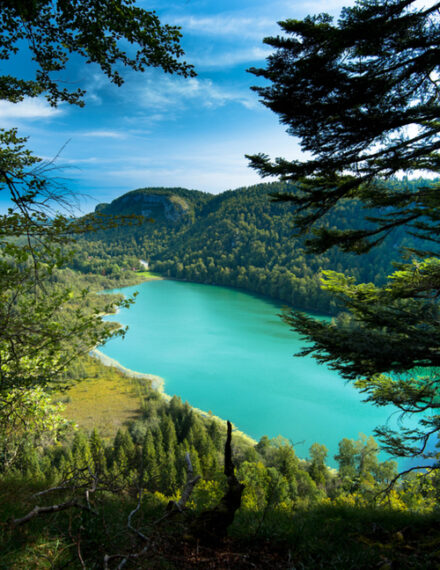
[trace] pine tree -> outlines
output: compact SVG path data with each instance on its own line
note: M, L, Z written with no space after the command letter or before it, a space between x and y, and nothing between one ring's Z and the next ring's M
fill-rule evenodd
M104 442L99 435L97 430L95 427L89 437L89 443L91 454L93 460L94 472L97 475L104 475L107 470L105 450Z
M75 435L72 444L72 454L73 464L75 468L79 469L83 469L88 467L92 468L92 456L91 452L88 438L84 432L78 431Z
M301 354L310 354L339 372L345 379L353 381L370 402L379 406L393 404L405 415L420 414L418 426L378 427L375 431L387 452L400 457L415 456L436 459L437 453L432 444L440 428L440 417L438 413L440 324L438 302L440 291L440 263L437 258L440 240L439 207L440 194L438 180L415 183L390 178L400 172L427 172L438 177L440 162L440 37L439 2L419 9L414 0L363 0L343 10L337 24L326 14L280 23L286 36L265 39L275 49L265 69L251 69L253 73L270 81L272 85L255 88L265 105L278 114L290 134L300 137L302 149L311 153L311 159L288 161L279 157L273 162L263 154L250 157L252 166L264 176L276 175L292 183L290 192L276 198L294 203L294 224L300 234L308 233L306 244L311 252L324 252L336 245L344 251L363 253L379 243L396 228L403 226L420 239L410 254L429 258L400 265L383 287L367 284L356 284L354 279L334 272L324 272L323 288L337 296L350 315L329 323L323 323L297 312L286 315L286 321L309 343ZM365 221L354 228L339 230L328 226L328 215L338 205L359 201L365 209Z
M156 490L159 476L159 467L157 461L156 450L154 444L152 433L149 429L145 436L142 447L142 461L144 474L143 479L150 490Z
M165 458L165 462L160 472L160 491L168 496L172 496L177 490L177 480L178 476L176 466L176 455L174 449L170 448L167 452Z
M349 250L364 251L400 224L411 224L415 230L431 239L440 236L436 207L438 203L438 184L426 184L415 188L405 184L387 185L382 181L401 171L428 171L438 173L440 148L438 120L440 113L439 90L439 70L440 24L438 17L439 2L425 9L417 9L414 0L364 0L349 8L344 8L336 26L328 14L279 22L285 35L264 39L265 43L275 48L265 69L251 68L251 72L270 81L270 86L254 87L264 104L279 115L289 134L299 137L302 149L311 153L312 159L303 161L278 158L273 162L264 154L250 156L251 165L264 176L277 176L294 183L294 194L279 197L291 201L297 206L294 216L296 229L307 231L342 199L359 200L368 208L377 207L381 208L365 227L344 231L315 227L308 245L319 252L335 245Z
M161 418L160 425L160 429L162 433L164 449L167 453L170 449L174 449L177 444L177 439L176 432L173 421L170 416L165 415Z

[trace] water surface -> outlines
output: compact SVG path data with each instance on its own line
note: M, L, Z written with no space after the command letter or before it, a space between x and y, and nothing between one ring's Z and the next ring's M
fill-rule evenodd
M334 465L333 456L337 451L338 443L343 437L357 438L360 432L371 435L374 427L385 422L390 412L361 402L360 394L333 372L310 357L292 357L304 345L278 316L282 306L270 300L228 288L167 280L162 280L116 290L126 295L139 291L135 305L109 318L130 327L125 339L113 339L99 350L132 370L161 376L165 381L165 393L178 396L192 405L231 421L241 430L258 440L263 435L274 437L280 434L292 441L299 456L306 457L310 446L316 441L329 447L329 463Z

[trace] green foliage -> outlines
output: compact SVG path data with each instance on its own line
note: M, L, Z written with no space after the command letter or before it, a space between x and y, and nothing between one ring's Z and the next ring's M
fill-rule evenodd
M314 443L310 448L310 464L309 471L310 475L317 485L321 487L325 486L326 480L328 477L328 473L327 468L325 462L327 456L328 450L323 444Z
M176 188L166 189L155 188L132 191L106 205L97 207L104 219L120 213L127 215L142 211L145 215L154 217L154 222L128 226L121 226L89 234L76 243L76 254L69 265L87 275L98 274L118 279L128 275L130 269L139 267L139 259L148 260L150 267L164 276L193 281L237 287L276 298L291 306L315 312L335 314L338 306L329 294L321 291L319 276L321 270L330 269L349 272L359 280L383 283L391 269L391 262L397 259L395 243L415 248L420 242L405 235L403 228L397 229L383 245L363 258L355 255L345 255L335 249L321 256L307 255L300 239L292 239L291 213L282 205L269 201L272 193L289 189L291 185L272 183L225 192L216 196ZM327 218L332 227L347 228L355 220L362 224L363 212L359 204L344 202ZM175 209L172 201L178 198L185 201L186 210ZM120 277L113 272L114 263L122 269Z
M111 441L103 441L95 429L89 435L79 430L74 437L54 446L48 441L37 449L33 457L16 465L13 480L8 473L0 474L1 520L20 516L29 511L33 504L46 505L70 499L72 494L80 499L85 489L89 489L88 499L94 512L80 510L61 512L29 522L25 530L2 527L0 563L8 567L29 566L37 552L43 553L52 564L78 564L78 551L88 566L101 566L105 552L109 554L141 550L127 535L126 521L129 512L134 509L140 484L144 495L135 521L146 535L155 537L146 560L155 560L157 556L176 560L177 550L195 513L216 504L224 492L222 461L225 426L218 420L194 411L176 397L166 400L144 385L143 394L143 417L121 429ZM231 535L255 550L264 538L269 540L265 547L266 555L280 557L279 541L293 551L296 561L312 569L324 559L327 567L336 566L367 568L384 550L391 559L401 562L412 556L412 562L435 560L435 551L424 537L432 522L427 513L435 509L439 486L438 476L409 476L388 496L380 494L395 473L395 466L377 461L378 446L372 438L341 442L339 456L340 471L330 470L325 466L326 448L318 444L311 446L309 461L299 460L290 444L282 438L270 440L265 436L256 446L233 435L233 448L238 477L245 485L242 506L231 529ZM177 499L186 479L183 456L189 450L195 472L204 476L192 493L187 514L159 532L148 523L161 517L169 499ZM49 486L61 489L32 498L32 494ZM191 543L185 543L182 561L186 562ZM410 549L401 548L403 539L412 544ZM250 448L255 454L255 460L246 459ZM98 489L92 493L93 481L97 481Z
M31 421L43 430L39 441L34 426L28 433L28 444L13 468L0 472L0 521L22 516L36 504L43 506L77 498L82 503L88 488L88 500L94 512L75 509L34 518L21 529L2 524L0 564L9 567L32 567L37 556L46 556L52 565L67 564L76 567L79 553L88 566L101 566L105 554L141 550L127 534L126 520L129 512L134 509L137 495L142 487L141 507L132 522L154 539L147 560L175 558L182 538L196 513L217 503L224 492L223 449L226 432L224 422L196 411L177 397L166 399L144 381L125 379L132 382L140 402L141 416L120 429L110 438L103 439L96 429L62 434L55 425L51 437L42 424L58 420L58 410L39 389L40 399L33 397L32 402L45 404L32 407ZM326 447L314 443L310 450L310 461L299 460L290 442L280 437L271 440L265 436L257 443L233 433L233 454L239 480L245 484L242 506L230 533L257 552L262 538L270 539L264 548L273 568L272 556L279 557L278 541L289 545L304 564L319 561L325 551L325 559L361 561L359 550L367 539L370 550L382 552L377 542L387 544L387 551L398 557L402 555L391 533L402 532L411 524L424 524L426 513L436 509L439 485L438 475L409 475L389 496L382 493L396 473L395 463L378 461L378 447L373 438L362 437L358 441L342 440L337 458L340 472L326 468ZM169 500L178 498L187 478L185 456L189 450L195 474L203 475L188 503L189 511L159 531L148 523L161 517ZM69 375L114 374L90 357L71 368ZM403 552L429 560L433 550L427 547ZM185 543L182 559L186 563L190 543ZM373 529L378 527L383 528L380 538ZM418 514L405 514L408 508ZM413 534L407 538L414 543Z
M50 444L58 441L68 430L72 429L72 422L67 421L62 415L63 407L61 403L53 404L50 397L39 387L25 390L14 389L3 395L0 401L0 473L9 472L13 468L32 474L38 463L38 459L35 455L38 449L42 450Z
M288 162L281 158L272 163L266 155L251 156L251 165L265 175L278 175L294 184L291 193L279 194L277 199L295 204L294 223L299 233L310 232L307 250L322 253L335 246L346 252L364 253L381 243L398 227L421 241L407 244L389 242L391 246L407 246L406 255L431 256L426 260L402 264L382 283L369 279L357 286L351 270L344 276L337 267L323 272L322 287L336 297L347 312L331 323L322 323L299 313L287 314L285 319L308 342L301 354L310 354L338 371L366 394L367 400L379 406L393 404L405 415L421 414L417 427L404 425L398 431L387 425L375 429L387 451L398 456L418 456L438 463L438 454L432 447L440 426L440 419L437 413L439 324L438 313L439 276L438 272L439 194L438 180L414 183L389 179L397 173L429 171L431 175L438 175L440 165L438 123L440 115L439 92L439 35L438 3L424 9L417 9L413 0L393 0L387 3L365 0L343 10L336 26L327 14L282 22L281 27L288 36L265 39L277 51L269 57L266 69L252 69L253 73L269 80L272 85L255 88L265 104L280 116L289 133L300 137L303 149L312 153L310 160ZM338 203L358 201L365 207L360 223L352 223L345 228L331 226L328 217L336 213Z
M440 108L438 92L439 82L439 24L436 3L425 9L416 9L414 0L395 0L385 3L375 0L365 0L344 9L336 25L327 14L279 22L285 35L264 39L276 50L269 56L266 69L251 68L251 72L270 81L269 86L255 88L264 104L278 115L290 134L299 137L302 149L311 153L312 159L303 161L278 158L273 162L264 154L249 157L252 164L263 176L274 175L295 183L295 192L278 197L298 205L294 215L296 229L305 233L342 199L359 199L368 208L381 207L381 212L366 212L370 227L352 225L344 231L322 225L307 242L316 251L323 251L336 244L346 250L365 251L382 240L395 227L407 223L420 234L434 240L438 238L438 183L427 183L417 189L404 182L390 186L383 181L399 172L430 171L437 174L439 165L438 123Z
M26 0L5 1L2 6L2 35L0 39L0 59L7 60L26 45L36 66L34 79L24 79L8 76L0 76L0 98L16 103L26 96L34 96L45 93L51 104L55 105L61 101L83 105L84 90L80 88L74 91L60 87L60 72L64 71L70 57L80 55L89 63L97 64L110 81L119 86L124 82L118 68L121 64L136 71L144 71L147 66L159 67L170 73L178 73L185 76L194 75L193 67L178 59L184 54L180 44L181 35L177 27L161 24L155 12L142 9L129 0L108 0L104 2L81 0L52 2L48 0L33 2ZM135 51L127 51L124 41L135 46Z

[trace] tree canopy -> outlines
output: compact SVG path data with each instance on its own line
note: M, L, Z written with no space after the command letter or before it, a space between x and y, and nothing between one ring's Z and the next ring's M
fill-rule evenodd
M287 125L289 134L299 137L302 149L312 154L310 160L288 160L281 158L272 161L264 154L250 156L251 166L265 176L276 175L297 185L297 193L278 196L295 204L295 225L301 232L308 232L313 226L313 236L309 237L308 246L316 251L323 251L336 244L346 250L365 251L379 241L397 225L406 224L422 236L438 241L437 183L414 190L402 183L391 189L381 181L402 172L424 172L437 173L440 165L439 115L440 37L439 2L425 9L416 8L412 0L358 1L355 6L343 9L336 25L328 15L309 16L303 20L287 20L279 24L286 35L264 39L265 43L275 48L264 69L251 69L251 73L270 81L270 86L254 87L264 104L279 115L281 123ZM343 232L314 226L339 200L360 199L366 208L383 207L382 216L366 217L369 225Z
M69 214L69 192L49 178L52 163L45 163L27 148L27 138L14 129L0 129L0 190L9 192L11 205L6 214L0 215L0 418L9 420L10 401L9 395L14 388L31 388L37 385L46 385L60 373L76 354L87 351L113 333L102 321L101 313L109 309L113 302L99 310L92 310L86 301L87 291L75 291L54 279L54 274L67 258L65 247L76 233L91 228L90 222L78 223ZM0 61L14 58L19 52L27 57L33 76L0 75L0 99L15 104L27 97L45 96L53 107L63 102L82 106L85 92L82 88L70 90L64 72L69 73L69 59L80 56L89 64L97 64L110 81L119 86L123 83L122 67L142 73L147 66L159 67L166 72L189 76L194 75L193 67L181 60L180 32L177 27L162 25L155 13L138 7L133 0L57 0L2 0L0 4Z
M326 14L280 23L285 36L264 40L276 50L269 58L266 69L250 69L254 74L270 81L270 86L255 87L265 105L277 113L290 134L300 137L303 150L312 154L310 159L289 161L281 158L272 161L264 153L250 157L252 166L264 176L276 175L295 184L293 192L275 197L294 203L294 222L299 233L309 233L306 243L310 251L323 252L336 245L345 251L365 253L400 226L418 238L410 251L414 258L410 263L400 263L385 285L357 284L354 279L332 271L324 271L323 286L345 304L346 311L329 324L297 312L285 314L285 319L308 343L302 354L309 354L338 371L346 379L353 382L378 407L393 404L405 415L420 413L418 425L383 426L376 429L387 451L398 456L423 456L434 460L438 454L430 439L440 429L438 359L440 334L438 297L440 293L439 262L436 256L440 233L439 214L439 183L435 180L416 185L396 175L418 172L438 176L440 161L439 119L440 115L439 67L440 41L439 2L427 8L417 8L413 0L359 0L354 7L344 8L336 25ZM341 230L329 225L329 215L338 203L359 202L365 208L365 220L356 227Z
M43 93L53 106L62 101L82 105L85 92L81 87L73 91L60 86L60 72L64 71L71 55L80 55L89 63L97 64L105 75L118 86L123 84L122 66L141 72L148 66L158 67L167 72L190 76L195 74L192 66L179 59L184 53L180 44L181 34L177 26L162 25L154 11L148 11L136 6L135 0L57 0L2 0L0 18L2 33L0 37L0 59L7 60L25 48L34 62L34 79L29 79L6 75L0 76L0 98L16 103L26 96L33 97Z

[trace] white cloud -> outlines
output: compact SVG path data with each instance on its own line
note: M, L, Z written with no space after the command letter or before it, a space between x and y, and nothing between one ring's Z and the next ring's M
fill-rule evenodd
M46 100L26 98L21 102L16 104L6 101L0 101L0 119L8 121L8 120L17 119L33 120L45 118L51 118L62 113L62 109L51 107Z
M94 131L89 131L78 133L82 136L87 137L93 137L117 139L121 139L126 137L125 133L117 132L119 131L105 130L92 130Z
M173 187L177 186L217 193L242 186L254 184L261 182L259 175L249 169L237 167L232 169L229 164L223 165L204 170L187 167L165 168L129 168L106 173L115 182L120 180L127 190L138 187L157 186Z
M114 159L103 160L105 159L100 159L96 157L90 157L86 158L74 158L62 159L60 166L60 168L75 168L82 164L93 164L91 165L106 163L114 163ZM47 157L42 157L46 160L53 160L53 158Z
M189 57L190 60L196 67L223 68L231 67L240 64L247 64L264 60L273 52L272 48L256 46L255 47L245 48L241 50L229 51L218 53L207 54L199 56L193 56Z
M326 13L330 13L334 15L339 15L340 10L344 7L354 5L354 0L328 0L324 3L320 0L310 0L303 2L301 11L310 14L316 14L324 12ZM287 0L287 5L289 5L289 0Z
M100 172L100 180L109 186L119 184L121 188L130 189L149 186L179 186L198 189L216 193L225 190L258 183L263 181L254 170L250 169L248 161L243 155L266 151L271 157L282 156L288 159L299 158L301 154L297 141L275 126L262 132L242 133L218 140L214 137L206 139L202 136L195 140L179 142L165 153L166 141L158 141L155 155L150 155L148 147L141 153L132 152L130 156L126 155L120 164ZM267 182L271 179L263 179Z
M192 78L183 80L174 78L166 78L148 80L147 84L140 96L139 102L145 107L159 110L163 110L179 108L184 108L187 103L197 103L206 108L218 108L230 103L237 103L249 109L254 108L258 106L257 98L252 93L247 91L231 90L217 86L212 80Z
M171 23L181 26L183 34L192 33L199 35L222 37L240 36L240 38L261 38L266 35L274 32L277 28L276 21L272 18L266 18L262 17L256 18L242 17L223 13L213 16L182 16L173 19Z

